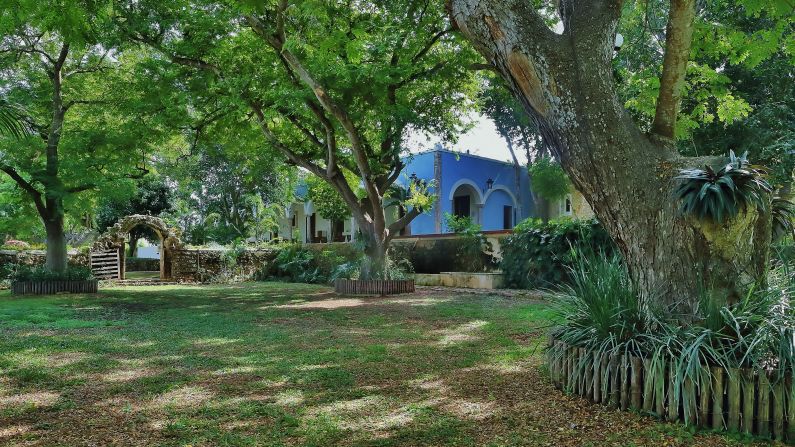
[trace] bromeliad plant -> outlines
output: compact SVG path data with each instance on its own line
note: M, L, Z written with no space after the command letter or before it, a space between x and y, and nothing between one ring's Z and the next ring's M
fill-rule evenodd
M736 216L742 211L750 207L755 207L760 210L765 210L770 202L771 186L765 179L766 172L763 167L752 165L747 161L747 152L738 158L731 150L728 163L717 171L712 166L706 166L702 169L696 168L682 170L676 178L680 183L674 194L681 202L681 210L684 215L692 216L700 220L707 220L718 223L722 223Z

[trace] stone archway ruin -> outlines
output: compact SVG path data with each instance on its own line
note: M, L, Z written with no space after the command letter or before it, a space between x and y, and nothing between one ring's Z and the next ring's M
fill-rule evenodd
M139 226L145 226L153 230L158 236L160 240L160 280L172 279L172 264L174 251L183 248L178 229L171 228L160 218L147 215L131 215L123 218L111 227L92 244L91 253L106 253L115 252L118 265L116 279L125 279L125 244L132 229Z

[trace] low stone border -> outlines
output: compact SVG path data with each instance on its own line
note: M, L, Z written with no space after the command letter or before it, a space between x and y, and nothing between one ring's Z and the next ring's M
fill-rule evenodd
M764 373L759 374L749 369L728 369L713 367L704 370L699 381L685 380L677 388L676 371L669 364L653 368L650 360L634 356L601 354L553 340L548 350L548 366L552 380L556 387L598 403L622 410L631 409L652 414L669 421L685 421L689 424L720 431L740 432L780 440L795 441L795 385L789 376L784 380L775 380Z
M98 280L85 280L81 281L41 281L11 282L11 292L15 295L43 295L61 293L97 293L98 287Z
M348 295L390 295L406 293L413 293L415 290L415 283L413 279L407 280L357 280L337 279L334 283L334 289L336 293Z

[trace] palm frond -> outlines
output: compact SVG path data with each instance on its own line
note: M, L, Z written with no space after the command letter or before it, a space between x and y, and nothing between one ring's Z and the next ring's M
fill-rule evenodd
M29 134L30 130L28 125L24 119L25 114L21 106L13 103L4 98L0 98L0 135L7 135L19 139Z

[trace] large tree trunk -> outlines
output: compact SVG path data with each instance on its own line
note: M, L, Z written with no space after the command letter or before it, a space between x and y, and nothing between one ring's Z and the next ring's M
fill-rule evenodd
M365 248L365 253L366 257L363 261L360 271L361 279L388 279L387 263L388 263L387 255L388 245L383 243L378 242L378 238L365 236L369 241Z
M66 269L68 260L66 239L64 229L64 217L62 212L54 211L49 218L44 219L46 234L46 268L55 272L62 272Z
M554 34L533 9L533 3L521 0L452 0L451 12L456 25L498 71L535 121L543 136L578 190L582 193L621 251L644 303L652 308L677 314L682 321L693 320L701 289L712 288L719 299L736 300L755 282L763 279L766 270L770 237L770 219L752 210L723 225L703 224L681 216L673 192L679 169L717 161L679 157L671 140L644 135L628 115L615 92L611 65L615 32L621 8L620 3L595 0L580 2L561 2L561 12L566 28L562 35Z

